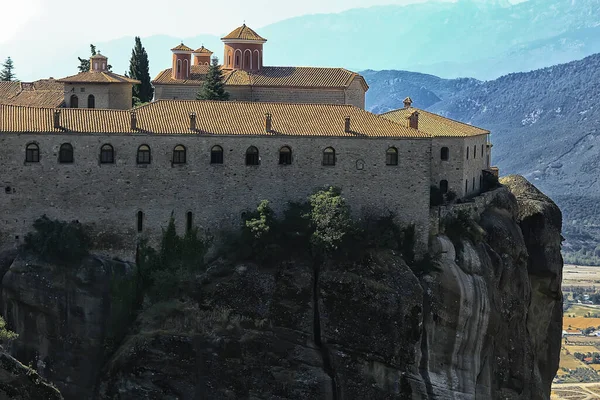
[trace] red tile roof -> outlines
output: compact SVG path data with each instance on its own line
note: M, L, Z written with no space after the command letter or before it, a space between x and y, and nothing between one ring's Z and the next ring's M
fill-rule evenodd
M266 42L267 40L259 35L253 30L244 24L237 28L227 35L221 39L224 40L228 40L235 39L255 41L262 41Z
M396 123L356 107L347 105L240 102L162 100L136 108L137 129L132 132L130 111L89 109L60 109L60 128L54 128L53 121L54 109L0 105L0 132L39 132L124 133L140 132L158 134L185 134L291 136L346 137L375 138L379 137L429 139L428 134ZM272 133L265 132L265 116L268 113L272 115ZM196 113L196 131L190 131L190 113ZM350 116L350 132L345 132L345 119Z
M57 82L64 83L87 83L110 84L117 83L140 84L141 82L137 80L126 77L121 75L106 71L107 72L93 72L82 72L76 75L71 76L67 77L57 80Z

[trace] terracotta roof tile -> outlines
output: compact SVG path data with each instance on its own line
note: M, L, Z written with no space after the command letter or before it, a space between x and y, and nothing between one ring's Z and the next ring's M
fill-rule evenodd
M90 57L90 59L108 59L107 57L99 53L96 54Z
M202 47L197 49L193 52L196 53L204 53L213 54L213 52L207 49L203 46L200 46Z
M407 125L408 121L407 118L415 111L419 111L419 129L435 137L461 137L476 136L491 133L487 130L480 128L444 117L430 112L412 107L390 111L380 115L397 123Z
M359 137L366 138L387 137L410 138L431 138L428 134L393 122L387 119L349 105L269 103L166 100L161 100L135 109L137 121L137 132L160 134L191 134L285 136ZM112 110L61 109L61 129L53 128L53 109L0 105L0 132L37 132L132 133L130 126L130 111ZM273 132L269 133L265 132L265 113L271 113ZM190 131L190 113L196 113L196 131ZM350 116L351 132L345 132L345 116Z
M62 83L95 83L104 84L119 83L140 84L141 82L137 80L133 79L117 74L110 72L82 72L78 74L57 80L57 82Z
M22 105L26 105L38 107L61 107L64 102L64 95L63 91L64 85L58 83L52 79L31 82L0 82L0 103L5 104Z
M187 46L182 43L181 44L171 49L171 51L186 51L193 52L193 49Z
M268 41L259 35L253 30L244 24L237 28L230 33L221 39L238 39L242 40L263 41Z
M252 72L241 70L224 70L225 85L238 86L287 87L314 88L347 88L355 78L361 79L364 89L369 89L361 75L342 68L298 67L263 67L260 71ZM192 66L190 80L175 80L171 78L171 69L164 70L153 80L152 84L171 84L200 86L208 70L208 66Z

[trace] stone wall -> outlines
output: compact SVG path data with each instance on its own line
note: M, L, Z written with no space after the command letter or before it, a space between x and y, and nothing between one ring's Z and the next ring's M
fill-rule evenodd
M88 108L88 99L91 94L95 99L95 108L100 109L130 109L132 106L132 84L98 84L78 83L76 84L65 84L64 93L66 107L72 107L71 100L72 95L78 96L78 108Z
M173 212L180 233L184 230L187 212L192 212L194 225L214 232L224 227L239 223L242 212L254 208L263 199L270 200L275 210L280 211L288 201L303 200L316 189L331 185L340 187L355 213L394 211L402 224L416 223L422 243L426 243L428 232L430 169L430 141L426 139L392 139L281 137L247 137L184 135L27 134L3 134L0 138L0 156L3 166L0 176L0 246L18 243L31 228L32 222L43 214L63 220L77 220L91 226L100 248L110 248L113 255L122 250L131 257L139 234L137 230L137 212L143 211L143 234L156 239ZM64 141L73 144L75 162L71 164L58 164L58 149ZM100 146L109 142L115 149L116 164L99 164ZM148 144L152 150L152 164L136 165L136 151L140 144ZM40 163L25 163L25 145L32 141L40 146ZM171 164L173 148L179 143L187 147L187 163L182 165ZM245 166L245 151L251 144L260 150L260 166ZM278 151L286 144L294 151L292 165L278 165ZM224 148L224 165L210 165L210 150L215 144ZM336 148L336 166L322 166L322 150L329 146ZM395 146L399 152L399 166L385 166L385 153L389 146Z
M431 180L432 184L440 187L440 183L443 179L448 181L448 190L454 191L459 197L466 197L478 193L481 189L481 184L482 170L489 168L487 154L487 134L477 136L464 138L454 137L434 137L432 141ZM448 160L442 160L441 155L441 151L443 147L448 147ZM473 156L474 145L476 149L475 158ZM467 160L467 148L469 148L469 156ZM483 144L484 154L481 153Z
M126 110L132 108L132 103L133 91L132 85L128 84L110 84L109 87L109 109L115 109ZM99 108L98 106L95 108Z
M339 88L330 89L320 88L290 88L241 86L227 85L226 88L230 95L230 100L237 101L278 102L287 103L306 103L329 104L351 104L364 110L364 105L365 92L361 85L359 80L356 79L347 89ZM181 100L195 100L200 87L199 85L155 85L155 100L170 100L174 99Z

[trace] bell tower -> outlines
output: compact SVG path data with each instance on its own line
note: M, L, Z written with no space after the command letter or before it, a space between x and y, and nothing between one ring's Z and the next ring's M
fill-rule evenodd
M211 57L213 53L213 52L207 49L203 46L202 47L194 51L193 54L194 60L193 65L210 65L211 63Z
M248 71L259 71L263 66L263 45L267 40L259 35L249 27L244 24L222 38L224 45L224 51L223 68Z
M185 80L190 78L190 72L192 53L195 51L182 43L170 50L173 52L172 77L174 79L181 80Z

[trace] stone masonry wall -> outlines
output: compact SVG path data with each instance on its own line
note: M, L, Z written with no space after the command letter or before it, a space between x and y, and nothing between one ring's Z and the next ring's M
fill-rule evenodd
M483 170L489 168L487 161L487 135L481 135L479 136L469 137L464 140L465 149L463 150L465 157L463 169L464 170L463 185L463 190L466 184L467 189L465 193L465 196L473 195L479 192L481 188L480 182L483 177ZM467 160L466 156L467 148L470 150L468 152L469 156Z
M123 110L130 109L132 106L133 86L129 84L110 84L109 87L109 109L118 109Z
M89 95L94 95L95 99L95 108L106 109L110 108L110 104L109 85L91 84L64 84L64 94L66 107L72 107L71 100L72 95L76 95L78 98L78 108L88 108L88 99Z
M194 225L213 231L239 223L242 212L254 208L263 199L269 200L276 211L280 212L287 202L303 200L316 189L331 185L343 188L343 194L356 214L372 211L378 213L395 212L401 224L415 223L422 243L426 244L428 233L430 170L430 141L426 139L392 139L281 137L245 137L188 135L24 134L2 134L0 138L0 157L3 169L0 174L0 248L21 242L24 235L31 230L32 222L43 214L63 220L77 220L91 226L101 249L123 250L124 258L132 259L137 237L137 211L144 212L143 234L156 239L173 212L180 233L184 230L187 212L192 212ZM58 164L58 147L65 142L73 144L75 162L71 164ZM100 146L109 142L115 149L116 164L99 164ZM140 144L148 144L152 150L152 164L136 165L136 151ZM25 163L25 146L32 141L40 146L40 163ZM187 147L187 164L172 165L172 150L178 143ZM261 164L257 166L245 166L245 151L251 144L259 149ZM294 151L292 165L278 165L278 151L286 144ZM215 144L224 148L224 165L210 165L210 150ZM329 146L336 148L336 166L322 166L322 150ZM389 146L395 146L399 152L399 166L385 166L385 152Z
M340 104L351 104L364 110L365 92L357 79L346 89L317 89L295 88L262 87L240 86L226 86L226 90L230 93L230 100L235 101L249 101L272 102L295 103ZM191 100L195 100L200 87L195 85L155 85L155 100L166 99Z

